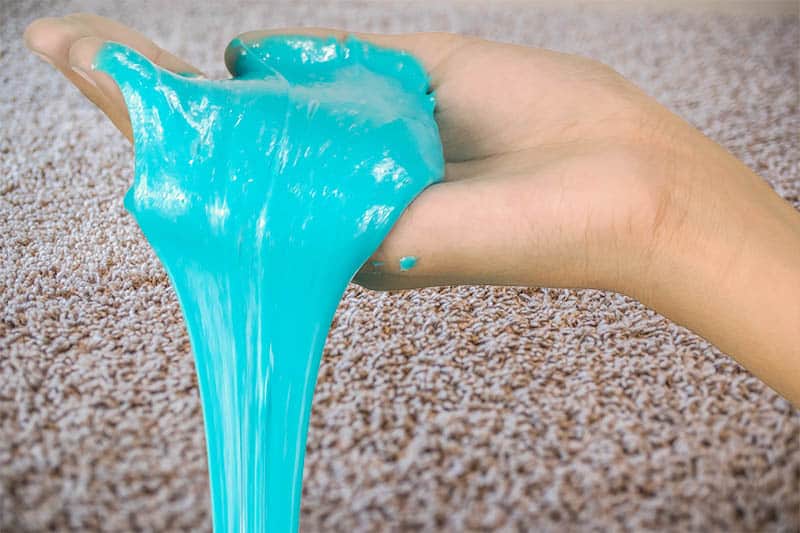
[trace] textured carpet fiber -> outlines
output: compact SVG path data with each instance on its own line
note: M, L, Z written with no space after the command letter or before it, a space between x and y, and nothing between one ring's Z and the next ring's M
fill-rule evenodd
M449 30L585 54L606 61L732 151L768 180L778 193L800 207L798 20L791 16L548 7L507 4L380 3L202 4L192 1L132 3L117 8L105 1L48 4L0 1L0 531L165 531L210 529L202 417L190 348L176 300L165 274L120 201L132 177L131 149L103 117L56 73L21 48L20 32L33 17L87 10L121 19L215 75L223 75L221 53L227 40L240 31L270 26L325 25L372 31ZM324 353L309 432L301 529L305 531L515 531L635 530L794 531L800 530L800 413L708 343L627 298L597 291L467 287L379 294L352 287L341 303Z

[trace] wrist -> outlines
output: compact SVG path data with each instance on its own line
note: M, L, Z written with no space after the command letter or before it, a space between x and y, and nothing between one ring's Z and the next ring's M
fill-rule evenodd
M626 292L664 315L707 339L796 404L800 399L800 352L795 343L800 326L800 213L772 191L763 180L722 148L692 129L673 146L674 172L665 183L660 210L639 248L643 264L638 281Z
M800 213L773 191L765 181L724 149L686 124L684 132L670 132L672 141L658 145L661 161L650 167L655 185L649 220L644 224L633 248L639 257L640 275L634 290L647 294L648 290L656 298L675 291L663 289L664 282L679 283L691 274L710 284L719 284L724 278L741 279L752 265L791 264L796 268L800 267Z

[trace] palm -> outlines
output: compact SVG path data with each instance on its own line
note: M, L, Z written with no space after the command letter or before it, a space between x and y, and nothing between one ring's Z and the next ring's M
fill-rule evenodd
M473 231L486 233L486 227L502 228L468 248L467 253L493 248L512 250L526 242L530 248L525 255L537 263L528 267L539 268L533 279L518 280L508 274L514 265L501 265L492 272L475 270L454 281L496 283L534 282L541 285L562 285L566 268L574 270L567 277L577 285L601 285L590 273L599 267L588 263L593 250L615 245L648 226L653 200L647 183L642 183L636 170L637 158L626 146L631 131L639 126L636 102L647 102L647 96L608 67L588 59L547 51L466 38L432 66L431 73L437 96L437 117L447 163L447 187L450 206L461 214L454 223L473 227ZM466 264L480 263L480 257L463 257ZM469 198L459 207L456 190ZM437 223L441 223L441 201L436 204Z

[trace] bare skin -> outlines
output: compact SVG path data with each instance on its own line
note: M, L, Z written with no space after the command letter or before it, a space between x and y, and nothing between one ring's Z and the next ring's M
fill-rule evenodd
M794 404L800 403L800 214L741 162L605 65L582 57L443 33L395 35L355 34L380 46L408 50L424 63L437 96L437 118L447 163L445 181L427 189L409 207L375 255L356 276L356 282L373 289L387 290L437 285L472 284L601 288L629 295L710 340ZM112 79L90 67L97 50L107 39L131 46L163 67L178 72L201 72L135 31L107 18L84 14L35 20L24 33L27 46L50 62L107 115L129 141L133 135L122 96ZM269 34L348 35L340 30L288 28L242 34L241 40L257 40ZM421 258L412 270L401 272L398 259L409 254Z

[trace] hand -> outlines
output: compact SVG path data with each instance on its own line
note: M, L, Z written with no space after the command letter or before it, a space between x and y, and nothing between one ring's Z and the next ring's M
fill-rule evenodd
M437 96L437 117L447 164L445 181L427 189L407 209L375 255L355 279L369 288L389 289L448 284L489 284L603 288L628 294L707 337L793 401L800 402L800 352L795 338L800 328L800 215L743 164L605 65L581 57L450 34L426 33L399 35L355 34L384 47L406 49L423 62ZM121 93L110 78L90 68L95 53L104 40L114 40L135 48L161 66L177 72L200 72L131 29L93 14L35 21L26 32L27 45L46 57L104 112L130 140L131 130ZM342 31L323 29L283 29L242 34L241 41L256 40L270 34L346 35ZM409 254L420 258L414 269L401 273L398 259ZM237 49L229 45L225 61L232 70Z
M642 236L659 199L662 181L658 175L643 181L636 167L642 155L634 140L648 116L640 110L647 97L609 68L588 59L547 51L501 44L452 34L416 34L408 35L358 35L382 46L406 49L420 59L429 72L437 100L437 115L447 164L446 181L425 191L402 216L385 242L355 280L372 288L387 289L441 284L478 283L563 286L616 286L623 248ZM163 67L178 72L199 70L155 45L151 40L112 20L84 14L36 21L26 30L26 43L49 60L92 101L105 112L129 140L133 137L123 98L111 78L90 68L96 51L106 39L129 45ZM260 39L271 33L307 33L344 36L344 32L333 30L286 29L240 35L243 41ZM401 273L398 260L407 254L420 258L414 269ZM237 49L229 45L225 60L233 74ZM372 267L372 261L384 264L379 268Z

